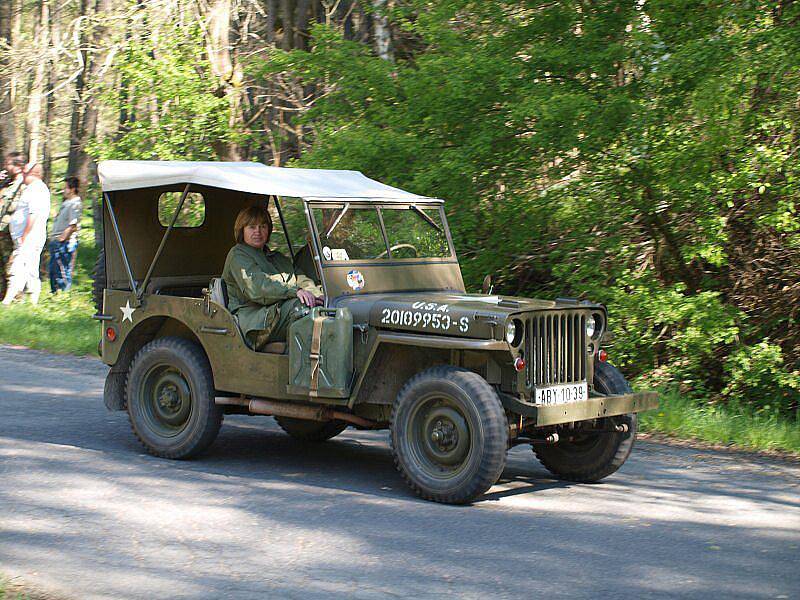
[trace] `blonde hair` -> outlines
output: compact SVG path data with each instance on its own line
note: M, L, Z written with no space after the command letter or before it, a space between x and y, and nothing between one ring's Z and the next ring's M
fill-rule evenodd
M241 210L237 215L234 226L234 236L237 243L244 243L243 231L246 226L250 226L263 224L267 224L268 228L267 243L269 240L273 230L273 224L272 219L266 207L261 205L256 205Z

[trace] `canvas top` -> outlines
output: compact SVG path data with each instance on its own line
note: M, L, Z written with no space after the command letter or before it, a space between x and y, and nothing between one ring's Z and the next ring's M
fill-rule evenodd
M358 171L271 167L254 162L136 161L108 160L99 163L98 174L103 191L107 192L174 185L185 183L233 190L255 194L322 200L362 199L371 200L407 202L433 200L371 180Z

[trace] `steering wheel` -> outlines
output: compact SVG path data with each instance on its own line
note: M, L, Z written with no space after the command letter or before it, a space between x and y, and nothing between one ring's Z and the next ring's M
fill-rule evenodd
M414 258L418 257L418 252L415 246L411 244L405 243L400 243L402 244L397 244L393 246L390 246L389 251L393 251L401 249L407 248L412 250L414 254ZM388 256L388 251L385 250L378 255L373 258L377 259L382 258Z

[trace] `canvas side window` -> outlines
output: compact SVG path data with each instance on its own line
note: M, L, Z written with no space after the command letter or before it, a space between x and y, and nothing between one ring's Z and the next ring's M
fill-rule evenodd
M176 220L174 227L179 228L194 228L202 226L205 220L205 204L204 197L198 192L189 192L185 200L181 210ZM158 215L159 223L164 227L168 227L179 204L183 192L177 191L162 193L158 201Z

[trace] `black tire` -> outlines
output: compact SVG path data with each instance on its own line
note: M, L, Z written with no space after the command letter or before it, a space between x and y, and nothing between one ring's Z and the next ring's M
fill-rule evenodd
M127 386L127 407L133 431L149 453L161 457L173 459L184 459L194 457L210 446L218 434L223 418L223 411L216 404L211 367L205 354L199 346L185 339L172 337L163 337L152 341L141 348L134 358L129 371Z
M340 421L328 421L324 422L293 418L276 416L275 419L280 427L288 434L292 437L300 441L317 443L326 441L336 436L344 431L347 427L347 423Z
M411 378L400 391L393 405L391 424L391 442L396 466L411 488L423 498L444 503L458 504L470 502L490 488L499 478L505 465L508 440L508 423L497 393L481 376L465 369L448 366L441 366L428 369Z
M576 482L588 483L598 481L614 473L624 464L631 452L635 441L637 429L637 414L629 414L599 420L598 425L603 426L627 424L628 432L596 433L584 434L571 441L563 440L555 444L533 444L533 450L542 465L559 478ZM607 363L595 363L594 380L595 389L604 394L620 394L632 392L628 383L618 369Z
M96 310L98 314L102 313L103 307L103 293L107 285L106 271L105 254L104 249L101 248L95 263L92 277L93 281L92 294Z

